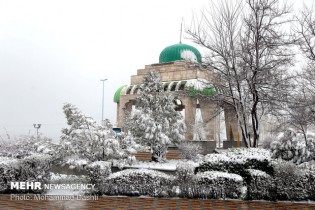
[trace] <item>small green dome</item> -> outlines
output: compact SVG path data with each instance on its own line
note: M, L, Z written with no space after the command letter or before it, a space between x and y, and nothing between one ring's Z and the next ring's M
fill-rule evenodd
M180 43L178 44L172 45L167 47L160 53L159 62L159 63L163 63L176 61L181 60L188 60L194 62L201 62L201 55L199 51L195 48L189 45Z
M114 95L114 101L115 103L119 103L120 99L120 97L121 93L126 86L125 84L124 86L122 86L119 88L117 90Z

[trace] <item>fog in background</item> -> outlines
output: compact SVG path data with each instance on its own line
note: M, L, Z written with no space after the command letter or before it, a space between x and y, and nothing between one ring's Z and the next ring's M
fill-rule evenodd
M0 134L3 138L8 133L12 138L25 134L35 134L34 123L41 123L40 133L59 142L62 127L66 127L66 121L62 109L63 103L68 102L74 104L84 113L100 123L101 119L102 79L107 78L105 83L104 110L104 117L110 119L112 123L116 124L116 105L113 101L114 92L121 86L130 83L130 76L136 74L138 69L144 68L147 64L158 63L159 54L165 47L179 42L181 22L184 18L185 25L189 25L193 12L198 12L209 4L209 0L136 0L130 1L126 0L104 1L100 0L86 1L75 0L33 1L0 0ZM183 34L183 43L192 44ZM302 1L294 2L297 9L302 5ZM307 0L307 4L311 5L313 1Z

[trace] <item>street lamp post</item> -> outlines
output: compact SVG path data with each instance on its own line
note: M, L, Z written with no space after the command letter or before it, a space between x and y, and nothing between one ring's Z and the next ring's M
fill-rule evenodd
M102 112L101 125L103 125L104 115L104 84L106 80L107 82L107 79L102 79L100 80L103 84L102 97Z
M36 130L36 140L38 140L38 131L41 126L41 124L33 124L33 125Z

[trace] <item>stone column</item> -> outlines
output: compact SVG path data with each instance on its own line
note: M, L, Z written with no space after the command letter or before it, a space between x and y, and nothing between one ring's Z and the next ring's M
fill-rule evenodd
M236 111L232 108L234 107L225 106L224 109L225 121L226 129L227 141L231 141L232 140L237 141L237 138L239 130L238 122L236 114ZM230 135L230 129L232 129L234 140Z
M217 140L217 120L216 120L218 112L219 112L218 106L215 104L207 101L201 100L199 101L202 118L204 123L206 123L206 131L207 133L206 140Z
M122 110L120 108L120 102L118 102L116 108L117 106L117 113L116 117L117 125L118 128L121 128L122 124L122 112L121 114Z
M194 98L186 97L181 99L185 108L185 122L186 128L185 139L186 141L190 141L193 140L193 126L195 122L196 106L196 99Z
M125 110L130 111L132 110L132 106L134 103L135 99L137 95L122 95L121 94L119 103L117 103L117 127L118 127L122 128L124 112ZM127 104L130 103L129 105Z
M131 97L126 97L122 96L119 102L118 104L117 102L117 127L118 127L122 128L123 124L123 119L125 110L126 111L131 112L134 101Z
M131 113L133 104L133 101L127 101L129 102L125 103L124 107L122 109L122 113L123 111L122 115L122 119L120 120L123 120L125 110L126 111L129 113ZM122 126L122 130L125 132L127 132L127 129L123 127Z

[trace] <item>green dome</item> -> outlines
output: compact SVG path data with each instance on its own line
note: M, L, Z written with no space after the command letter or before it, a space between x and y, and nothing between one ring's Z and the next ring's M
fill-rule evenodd
M117 90L114 95L114 101L115 103L119 103L120 99L120 97L121 93L126 86L125 84L124 86L122 86L119 88Z
M195 48L189 45L180 43L178 44L172 45L167 47L160 53L159 62L159 63L163 63L176 61L181 60L187 60L195 62L201 62L201 55L199 51Z

